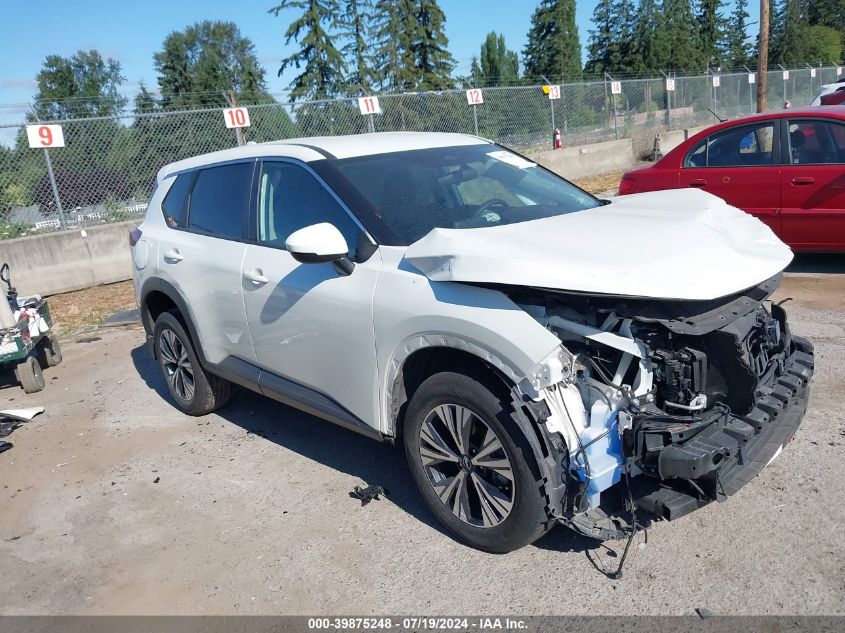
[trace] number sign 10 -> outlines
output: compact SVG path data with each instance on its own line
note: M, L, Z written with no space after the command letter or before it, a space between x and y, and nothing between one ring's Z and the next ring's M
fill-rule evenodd
M230 108L224 109L224 119L226 127L231 129L232 128L248 127L251 125L248 110L245 108L239 107L237 108Z
M26 129L29 147L32 148L43 148L64 147L65 144L61 125L27 125Z

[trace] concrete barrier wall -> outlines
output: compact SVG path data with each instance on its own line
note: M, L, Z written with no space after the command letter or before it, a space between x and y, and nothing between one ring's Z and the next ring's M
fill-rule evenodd
M703 130L709 126L702 126L700 127L662 132L659 135L661 143L661 153L665 155L686 140L692 136Z
M11 268L12 282L21 295L34 294L48 295L131 279L131 262L128 241L128 232L141 221L135 221L103 225L87 228L84 237L81 230L63 231L9 240L0 240L0 264L7 262Z
M575 179L630 168L634 162L632 139L623 139L581 146L565 147L561 149L530 153L530 157L544 167L568 179Z

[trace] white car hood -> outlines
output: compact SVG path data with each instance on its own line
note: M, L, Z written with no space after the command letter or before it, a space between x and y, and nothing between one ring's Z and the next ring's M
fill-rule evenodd
M549 288L589 293L688 300L714 299L750 288L782 271L792 259L792 252L764 223L704 191L686 189L643 193L616 198L608 205L554 217L488 228L456 229L436 228L407 248L405 259L433 281L478 282Z

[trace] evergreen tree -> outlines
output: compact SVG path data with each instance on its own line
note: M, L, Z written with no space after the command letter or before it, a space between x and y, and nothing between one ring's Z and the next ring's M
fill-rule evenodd
M481 86L503 85L514 82L518 77L518 57L516 52L507 49L504 35L498 35L494 32L490 32L481 46L480 57L473 57L471 68L471 75L474 85Z
M336 0L282 0L280 4L268 11L276 16L285 9L294 8L303 10L302 15L290 24L285 33L285 46L294 40L300 45L300 49L282 61L278 74L280 75L289 67L293 66L303 71L293 79L289 87L291 101L304 97L308 99L323 99L336 95L342 87L346 69L346 64L341 53L332 42L332 37L323 25L332 23L339 10Z
M748 42L747 28L749 16L747 10L747 0L736 0L736 5L725 28L722 49L722 58L724 63L734 68L749 64L751 60L751 51Z
M770 36L770 55L769 60L771 64L781 64L785 66L799 64L803 65L808 53L806 49L809 23L808 22L808 0L781 0L774 5Z
M612 27L612 19L613 5L612 0L599 0L594 10L592 19L595 29L590 31L587 48L588 54L588 60L584 69L587 74L598 75L611 70L611 61L616 43Z
M222 92L233 91L246 101L255 101L266 97L266 87L264 73L256 57L253 43L247 38L242 36L238 27L234 23L207 20L188 27L183 31L173 31L165 38L162 50L154 54L154 66L158 74L158 81L163 107L174 108L222 106L227 103Z
M97 50L84 51L80 50L68 58L57 55L48 55L36 77L37 91L34 97L34 111L41 120L99 116L112 116L120 112L126 104L126 99L118 92L124 80L120 63L112 58L104 59Z
M725 19L720 12L723 7L723 0L699 0L699 11L697 15L698 35L701 58L708 67L717 67L721 65L721 44L724 38L725 26Z
M417 87L426 90L437 90L450 88L455 85L451 75L455 62L448 50L448 39L444 33L445 15L436 0L417 0L414 15L416 22L413 33L410 49L413 55Z
M817 25L830 27L839 30L841 35L845 38L845 3L841 0L809 0L807 17L810 25L815 26Z
M632 39L634 53L631 60L632 69L636 72L654 72L660 69L656 54L655 42L656 26L659 15L657 0L640 0L636 13L634 29Z
M523 53L526 76L537 77L544 75L550 78L571 78L581 76L581 49L577 26L575 20L575 0L542 0L533 15L527 43Z
M656 17L654 41L654 68L663 70L702 71L706 63L698 48L697 23L689 0L663 0L662 9Z
M411 49L411 39L416 30L416 20L414 16L414 0L376 0L373 11L373 30L375 81L380 89L390 92L399 92L413 86L415 75Z
M373 56L368 52L371 35L372 4L370 0L345 0L345 9L338 20L340 31L339 35L347 41L342 51L352 72L345 81L353 92L360 91L369 92L374 82L374 73L371 62Z

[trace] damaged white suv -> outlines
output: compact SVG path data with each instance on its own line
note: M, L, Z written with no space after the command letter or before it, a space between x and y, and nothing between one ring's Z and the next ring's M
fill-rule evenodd
M530 543L557 523L599 539L627 537L650 520L676 518L737 491L771 461L794 434L806 409L813 366L813 346L790 332L783 308L765 303L793 255L760 221L699 190L660 191L603 202L514 152L474 136L426 133L388 133L293 140L241 147L177 162L162 169L143 224L130 234L137 297L152 346L175 404L187 414L204 415L225 404L233 382L377 439L403 443L411 475L432 513L462 541L490 552L506 552Z

